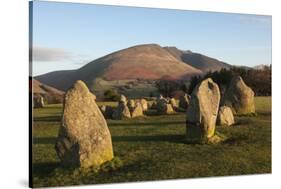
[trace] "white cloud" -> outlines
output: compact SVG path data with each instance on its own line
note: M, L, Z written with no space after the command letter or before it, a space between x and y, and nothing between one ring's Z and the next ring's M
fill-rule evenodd
M55 48L51 48L35 46L34 48L33 46L32 53L33 61L46 62L62 61L67 60L72 60L74 56L73 53L66 51L63 49Z

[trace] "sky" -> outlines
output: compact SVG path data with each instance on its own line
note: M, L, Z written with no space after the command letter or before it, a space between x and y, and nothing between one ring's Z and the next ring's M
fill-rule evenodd
M271 16L225 13L149 8L143 8L119 6L111 6L87 4L38 1L33 1L32 34L33 74L34 76L58 70L66 70L79 68L93 60L115 51L129 47L134 45L156 43L162 46L175 46L180 49L185 50L189 50L209 56L234 65L238 65L253 66L263 64L271 64L271 45L272 23Z

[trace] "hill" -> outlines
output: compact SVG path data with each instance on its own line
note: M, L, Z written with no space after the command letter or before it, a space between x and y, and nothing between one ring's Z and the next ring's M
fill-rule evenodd
M164 47L165 51L166 50L176 58L181 61L184 62L189 65L200 70L205 73L209 71L211 71L212 72L221 70L223 68L228 69L232 67L231 65L213 58L197 53L195 53L191 51L184 51L179 49L175 47Z
M51 104L58 103L62 103L63 101L64 96L64 92L49 86L42 83L37 80L33 79L32 81L32 85L33 97L35 98L39 96L39 95L43 97L47 102L47 103Z
M166 79L173 80L180 80L187 79L194 75L202 74L201 70L187 64L178 59L166 50L160 46L155 44L148 44L144 45L135 46L115 52L95 60L76 70L57 71L35 77L40 81L61 90L67 90L76 80L80 79L86 82L86 83L91 89L95 79L100 78L108 81L133 79L152 80Z

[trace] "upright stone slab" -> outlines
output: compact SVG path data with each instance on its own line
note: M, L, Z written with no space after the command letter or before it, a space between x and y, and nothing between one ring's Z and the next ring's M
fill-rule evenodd
M179 101L179 108L184 109L182 110L187 110L190 100L190 96L186 94L184 96L180 96Z
M172 98L168 101L170 102L168 103L172 105L173 109L177 109L178 107L178 105L175 99L173 98Z
M140 102L140 103L142 107L143 111L147 111L148 109L148 103L145 99L141 99Z
M120 96L120 101L118 102L125 103L123 104L127 105L127 98L123 95Z
M117 107L114 111L112 115L112 119L119 120L121 120L125 118L131 118L131 116L130 111L128 107L125 103L121 102L120 101Z
M140 102L137 102L135 107L134 108L131 112L131 116L132 118L137 117L143 116L143 108Z
M219 108L218 119L218 121L217 121L219 125L230 126L234 124L234 118L231 108L230 108L226 106L223 106Z
M128 107L131 112L134 108L135 108L136 104L135 100L131 99L130 99L127 104Z
M74 85L66 94L64 104L62 122L59 131L55 147L57 153L63 165L70 167L83 167L85 168L93 166L99 166L103 163L112 159L113 155L111 136L105 120L95 101L95 97L88 89L84 82L79 80Z
M113 110L114 109L110 106L108 105L102 105L100 109L101 109L101 111L105 118L109 119L112 118Z
M235 76L231 81L229 86L225 93L223 98L222 101L222 106L227 106L231 108L234 115L240 115L251 114L255 113L254 94L253 90L244 83L243 79L239 76Z
M34 97L33 102L33 107L36 108L43 108L44 106L44 98L40 95L36 97Z
M218 85L209 78L204 80L199 84L196 87L192 93L191 100L189 106L187 110L186 119L186 127L187 137L188 141L201 143L208 142L217 142L219 138L215 136L215 129L220 99L220 93Z

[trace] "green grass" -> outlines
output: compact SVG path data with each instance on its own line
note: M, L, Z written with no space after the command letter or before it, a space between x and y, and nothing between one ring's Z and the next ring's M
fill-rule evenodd
M62 109L62 105L50 105L45 108L34 110L33 143L33 181L35 187L49 186L122 182L157 180L231 175L252 174L271 173L271 97L256 97L256 106L257 116L249 117L243 116L235 118L237 123L234 127L217 127L217 131L229 138L221 144L213 145L187 144L184 142L185 126L185 113L180 113L173 115L157 115L125 120L107 120L112 137L114 153L116 157L113 161L107 163L99 169L92 168L83 170L79 169L64 169L60 167L59 160L54 150L54 146L60 122Z

